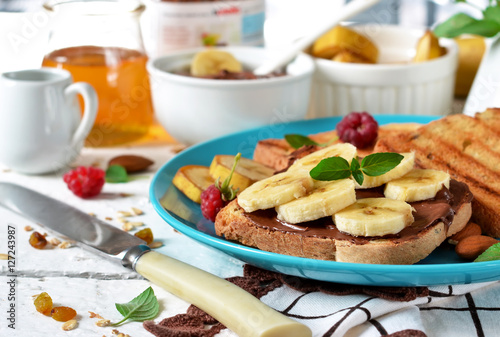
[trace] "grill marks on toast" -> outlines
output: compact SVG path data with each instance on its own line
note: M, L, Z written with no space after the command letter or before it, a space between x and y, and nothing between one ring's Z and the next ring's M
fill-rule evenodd
M423 168L431 168L449 172L453 178L468 184L475 198L473 202L473 217L482 227L484 232L493 236L500 236L500 218L499 214L500 200L500 110L483 116L479 115L475 118L463 115L452 115L430 123L414 132L380 140L375 147L375 151L388 151L395 152L416 151L416 165Z

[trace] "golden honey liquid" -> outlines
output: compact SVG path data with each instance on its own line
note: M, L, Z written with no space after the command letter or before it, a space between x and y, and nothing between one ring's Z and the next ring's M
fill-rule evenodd
M57 50L45 56L42 66L67 69L72 75L74 82L86 82L93 86L97 93L99 102L97 117L93 128L86 140L86 146L109 146L130 143L146 135L154 122L149 80L146 69L147 56L140 52L123 48L111 47L82 46ZM83 104L81 97L79 101Z

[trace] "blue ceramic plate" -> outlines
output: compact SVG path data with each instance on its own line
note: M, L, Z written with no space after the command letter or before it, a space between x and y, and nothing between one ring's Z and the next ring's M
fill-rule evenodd
M258 140L272 137L280 138L289 133L310 134L332 130L340 119L339 117L326 118L279 124L250 130L218 138L192 147L184 151L165 164L156 174L150 187L150 197L156 211L168 224L180 232L201 243L217 249L250 264L266 269L286 274L324 281L366 285L401 286L425 286L445 284L460 284L500 280L500 261L473 263L461 261L455 254L452 247L445 243L424 260L414 265L379 265L336 262L301 258L263 251L226 240L215 235L213 223L204 219L201 213L199 205L191 201L172 185L172 178L180 167L189 164L209 165L216 154L235 154L240 151L243 156L251 158L256 144ZM425 116L378 115L377 119L379 124L413 122L426 123L436 118Z

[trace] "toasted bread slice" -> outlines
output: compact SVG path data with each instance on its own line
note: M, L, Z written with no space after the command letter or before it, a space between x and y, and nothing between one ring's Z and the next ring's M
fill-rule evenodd
M264 139L259 141L254 151L253 159L256 161L273 168L277 171L283 170L290 166L294 160L298 159L320 148L320 147L309 146L296 150L289 145L285 139ZM400 124L390 124L384 125L379 128L379 132L378 139L382 139L386 137L390 137L401 134L405 134L418 128L422 124L414 123L404 123ZM310 138L320 144L329 142L333 139L337 139L337 134L335 130L309 135ZM358 155L363 157L373 152L374 146L363 149L358 149ZM331 144L341 142L338 140Z
M415 165L422 168L431 168L449 172L452 177L467 184L474 195L472 206L473 210L472 219L481 226L484 233L494 237L500 237L500 109L490 109L473 117L462 115L451 115L432 122L412 132L397 134L379 139L374 149L375 152L401 152L414 151L416 155Z
M267 251L300 257L343 262L381 264L413 264L426 257L448 237L458 232L466 226L471 214L471 203L467 202L461 204L449 226L441 222L434 223L415 234L405 236L401 238L358 238L347 235L337 236L338 230L331 228L332 236L308 235L302 235L300 230L295 229L290 231L278 230L263 222L257 223L239 206L236 199L220 211L216 218L215 227L217 235L224 235L226 239L235 241ZM273 214L274 210L266 210L267 214Z

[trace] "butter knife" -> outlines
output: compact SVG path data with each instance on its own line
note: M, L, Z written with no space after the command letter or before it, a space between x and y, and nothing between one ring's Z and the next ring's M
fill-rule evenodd
M62 202L16 184L0 182L0 205L78 242L81 247L117 262L123 266L134 270L147 279L163 288L174 295L202 309L241 337L309 337L313 334L308 327L272 309L247 292L230 282L180 261L151 250L144 241L99 219Z

